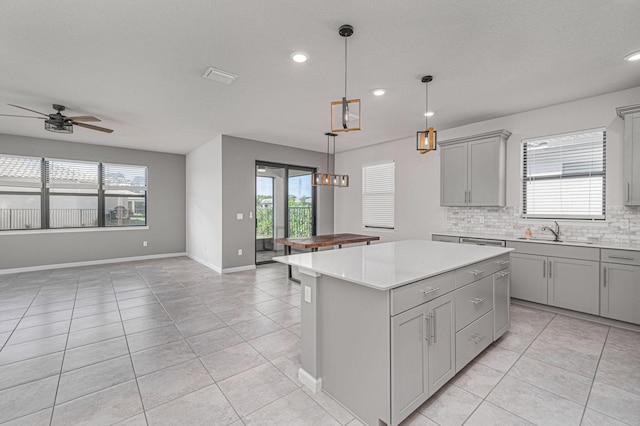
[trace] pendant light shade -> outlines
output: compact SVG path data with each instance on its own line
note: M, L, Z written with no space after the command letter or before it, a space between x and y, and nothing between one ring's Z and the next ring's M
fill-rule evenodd
M347 99L347 38L353 35L354 31L352 25L344 25L339 28L339 35L343 37L345 41L345 87L343 100L331 102L331 132L345 132L361 130L361 104L360 99Z
M335 138L337 134L329 132L324 134L327 136L327 173L314 173L312 176L312 186L325 186L348 187L349 183L349 179L348 175L343 175L335 174ZM333 137L333 167L329 169L330 161L330 137Z
M433 76L424 76L421 80L425 85L426 96L425 121L425 129L427 130L417 132L416 143L416 149L421 153L419 154L424 154L433 150L436 150L437 144L437 133L434 128L428 126L428 83L433 80Z

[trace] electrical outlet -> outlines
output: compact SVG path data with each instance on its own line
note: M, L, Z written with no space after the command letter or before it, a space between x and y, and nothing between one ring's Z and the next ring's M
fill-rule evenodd
M620 220L620 227L623 229L628 229L629 227L629 220L628 218L624 218Z
M485 217L483 216L479 216L479 221L482 225L485 221Z
M143 241L143 247L147 247L148 243L147 245L147 241Z
M237 213L237 220L243 220L243 213Z
M238 249L238 254L239 256L243 255L243 251L242 249Z
M305 302L310 303L311 303L311 288L307 286L305 286L304 291L304 298Z
M249 214L249 219L252 219L253 217L252 211L250 211Z

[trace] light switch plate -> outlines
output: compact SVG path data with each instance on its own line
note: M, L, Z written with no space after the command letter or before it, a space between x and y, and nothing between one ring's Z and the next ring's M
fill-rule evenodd
M237 220L243 220L243 213L237 213Z
M311 288L307 286L305 286L304 291L304 298L305 302L310 303L311 303Z
M624 218L620 220L620 227L623 229L628 229L629 227L629 220L628 218Z

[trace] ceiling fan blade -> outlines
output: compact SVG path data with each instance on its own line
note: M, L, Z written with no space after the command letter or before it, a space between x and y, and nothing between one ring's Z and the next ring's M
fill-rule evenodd
M14 117L31 118L47 120L45 119L47 118L41 117L25 116L19 115L1 114L0 115L1 116Z
M111 133L114 131L113 130L102 127L86 124L78 122L72 121L73 125L75 125L86 128L103 132L107 133Z
M70 117L66 117L69 119L80 122L100 122L101 120L93 116L72 116Z
M8 104L8 105L25 110L36 113L43 115L47 117L50 115L43 113L33 110L23 107L12 104Z

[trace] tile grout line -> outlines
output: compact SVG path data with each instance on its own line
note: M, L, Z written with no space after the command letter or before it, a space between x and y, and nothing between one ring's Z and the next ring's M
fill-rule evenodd
M62 374L63 374L64 362L65 360L72 322L71 318L69 322L69 327L66 338L64 351L63 353L62 360L60 368L60 372L58 376L58 381L56 386L56 390L54 398L53 403L52 409L50 417L49 426L53 425L53 420L55 412L56 403ZM74 301L72 309L72 317L73 315L73 310L75 306L76 299L74 297L73 301ZM76 284L76 297L78 290L78 284ZM78 282L79 284L79 277Z

